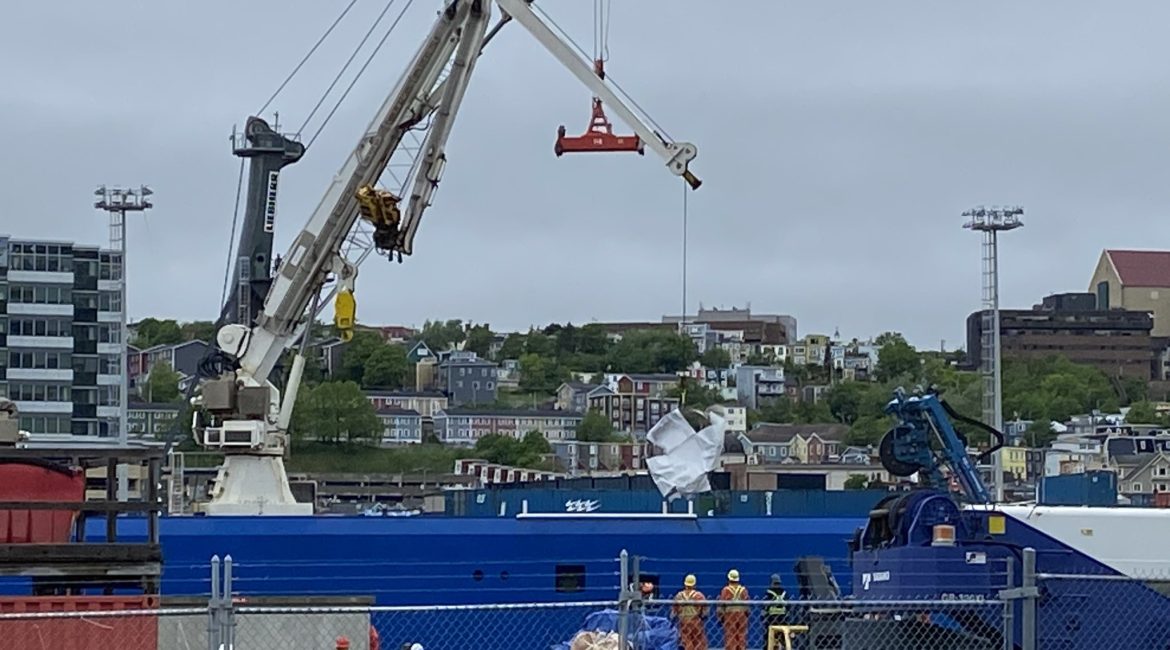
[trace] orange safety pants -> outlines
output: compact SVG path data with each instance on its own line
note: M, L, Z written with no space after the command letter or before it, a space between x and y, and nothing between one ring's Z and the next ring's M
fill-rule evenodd
M724 646L725 650L746 650L746 642L747 622L748 616L747 612L728 612L723 615L722 620L724 639Z
M679 621L680 642L683 650L708 650L708 644L702 619L697 617L684 618Z

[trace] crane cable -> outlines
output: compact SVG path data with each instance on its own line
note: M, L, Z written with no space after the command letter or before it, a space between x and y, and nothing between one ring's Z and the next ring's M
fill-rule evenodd
M302 133L345 73L388 12L393 5L395 0L388 1L371 25L348 58L317 102L298 130L298 133ZM328 116L325 121L317 130L312 139L316 139L328 121ZM359 70L358 77L362 74Z
M651 126L660 137L667 141L673 141L673 139L663 127L655 121L651 115L628 93L614 79L610 73L606 70L606 82L634 108L640 113L642 118ZM529 7L559 33L564 40L575 48L582 57L588 59L588 54L577 41L572 38L567 31L563 28L545 11L538 4L534 3Z
M683 179L682 218L682 308L681 316L684 325L687 320L687 254L688 232L688 214L689 210L688 203L689 187L685 179Z
M396 28L405 14L411 7L414 0L407 0L404 6L356 74L331 110L306 146L306 150L312 145L339 108L360 78Z
M271 104L287 85L291 81L304 65L357 2L357 0L351 0L325 32L322 35L264 104L259 111L253 114L258 116L262 115L263 111Z
M226 304L227 293L232 266L232 262L235 251L234 246L236 239L236 233L240 210L240 206L245 164L245 159L241 158L240 160L233 216L228 247L228 253L227 262L225 266L223 285L220 303L221 307Z
M610 17L611 0L594 0L593 13L594 28L593 43L594 50L593 61L605 63L609 60L609 49L608 42Z

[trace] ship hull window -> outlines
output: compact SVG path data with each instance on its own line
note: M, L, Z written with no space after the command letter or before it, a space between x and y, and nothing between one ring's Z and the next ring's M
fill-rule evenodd
M585 565L557 565L555 575L555 587L557 592L562 593L573 593L585 590Z

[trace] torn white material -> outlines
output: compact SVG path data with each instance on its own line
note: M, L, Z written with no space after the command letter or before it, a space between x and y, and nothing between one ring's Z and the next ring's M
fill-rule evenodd
M706 413L711 424L696 432L679 410L675 409L662 418L648 433L647 440L661 450L660 454L648 458L646 463L652 478L663 496L672 500L681 496L688 498L711 490L707 474L717 468L723 445L726 426L726 419L713 412Z

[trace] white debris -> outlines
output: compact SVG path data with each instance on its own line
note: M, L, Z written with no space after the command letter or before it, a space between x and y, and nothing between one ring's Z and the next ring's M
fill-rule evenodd
M711 490L707 474L717 468L723 445L727 420L711 410L706 414L711 424L696 432L677 408L665 416L649 432L646 439L662 452L646 460L651 476L663 496L669 499L694 496Z

